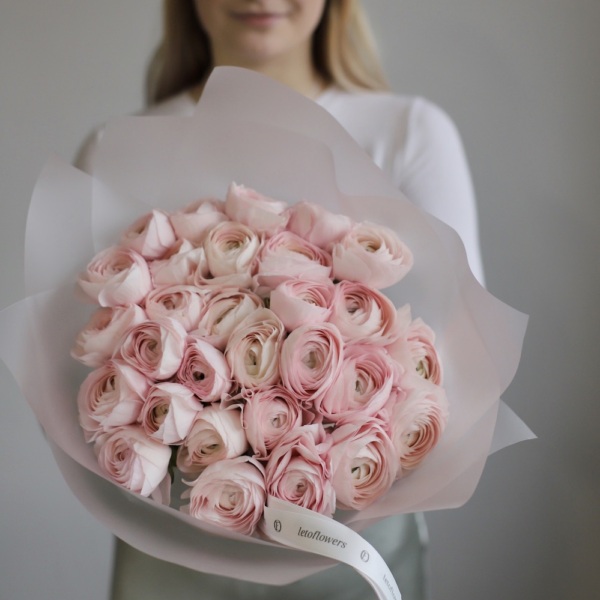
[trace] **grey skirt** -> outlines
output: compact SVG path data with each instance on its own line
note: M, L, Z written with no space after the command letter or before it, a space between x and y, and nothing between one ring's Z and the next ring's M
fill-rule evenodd
M285 586L272 586L246 582L230 578L200 573L156 559L138 551L118 540L115 561L112 600L228 600L232 599L249 600L369 600L377 596L363 578L350 567L340 565ZM419 514L389 517L361 533L380 553L394 574L404 600L423 600L427 598L425 557L427 537L423 516Z

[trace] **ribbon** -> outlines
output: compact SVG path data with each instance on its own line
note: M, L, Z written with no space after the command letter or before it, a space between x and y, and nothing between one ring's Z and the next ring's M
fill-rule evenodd
M401 600L401 594L394 578L387 565L376 549L357 533L346 526L328 517L270 496L264 511L263 531L271 539L286 546L324 556L349 565L367 580L377 595L378 600Z

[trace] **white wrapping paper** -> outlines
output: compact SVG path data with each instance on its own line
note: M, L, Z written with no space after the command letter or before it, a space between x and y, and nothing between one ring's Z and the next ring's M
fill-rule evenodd
M69 350L90 309L75 296L75 278L97 251L111 244L134 219L152 208L177 209L205 196L223 197L229 183L235 181L291 203L305 199L356 219L382 223L395 229L415 254L415 266L407 277L386 292L398 307L409 302L413 315L422 317L436 332L450 406L450 420L441 441L417 470L395 484L387 495L363 511L338 513L335 518L358 530L378 519L393 514L459 506L472 495L490 451L533 436L527 427L499 400L517 368L527 318L499 301L479 285L469 270L464 249L457 233L416 208L395 188L333 118L319 106L283 86L254 73L234 68L219 68L213 73L193 117L128 117L109 123L100 144L92 177L55 158L50 159L39 178L31 201L26 234L25 278L28 297L0 312L0 354L41 423L64 477L82 503L120 538L148 554L198 570L260 582L284 584L332 565L332 560L212 527L183 514L117 487L101 474L91 447L85 443L78 421L75 398L86 371L70 357Z

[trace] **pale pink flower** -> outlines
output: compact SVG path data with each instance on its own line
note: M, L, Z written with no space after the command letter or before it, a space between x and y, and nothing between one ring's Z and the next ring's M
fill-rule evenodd
M387 348L397 361L403 363L407 370L414 371L421 377L428 380L437 385L442 385L442 365L435 344L435 332L418 317L407 327L400 338Z
M330 280L331 270L331 255L325 251L289 231L284 231L270 238L264 245L258 257L258 270L255 278L259 287L271 290L287 279L297 279L326 282Z
M248 450L248 443L243 429L240 409L225 409L216 403L202 410L198 415L183 443L179 448L177 456L177 466L184 474L198 474L210 464L243 455Z
M166 380L175 374L180 366L184 351L187 334L183 326L176 320L169 318L160 318L155 320L145 322L130 329L124 338L118 355L126 362L141 372L149 378L156 380Z
M162 211L156 210L152 210L151 212L141 217L132 224L123 234L121 238L121 244L125 247L132 249L148 260L160 258L167 252L176 241L176 237L167 214Z
M303 201L291 206L288 210L289 219L287 229L306 240L322 248L327 250L336 242L346 235L353 225L352 221L348 216L331 213L318 204Z
M399 334L397 323L397 311L391 300L377 290L365 285L349 281L342 281L336 287L336 292L334 297L330 321L337 326L344 339L348 341L387 345L397 338Z
M261 246L261 241L259 237L253 230L239 222L231 221L226 221L219 224L208 233L204 241L204 245L210 273L214 278L237 274L251 274L252 266L256 256Z
M143 322L147 319L145 312L141 307L135 304L125 306L111 307L103 307L94 312L85 326L78 334L71 352L72 357L89 367L95 368L100 366L114 354L119 342L128 329Z
M249 291L232 288L233 289L215 290L206 296L204 308L201 313L197 329L192 332L193 336L202 337L220 350L224 350L232 331L247 317L259 308L263 308L263 302L257 295Z
M184 499L189 498L189 504L182 506L183 511L200 520L247 535L251 535L262 517L266 499L264 476L264 468L257 460L245 456L225 460L208 466L191 485L191 489L183 494Z
M271 385L275 384L279 379L279 356L285 330L279 318L270 310L263 308L255 311L248 316L233 330L227 344L225 355L231 369L232 376L241 387L252 388Z
M148 266L145 259L135 251L117 246L113 246L98 253L88 265L85 272L80 275L78 283L85 295L102 306L115 306L141 303L152 287L152 283Z
M339 376L321 399L315 403L315 410L331 421L337 422L357 413L367 416L373 416L387 403L394 385L398 382L400 367L388 354L385 349L377 346L357 344L352 344L345 347L344 358Z
M405 472L415 468L437 444L445 428L449 414L448 402L444 389L420 377L414 376L412 380L413 387L408 389L406 394L399 395L396 401L391 404L388 410L390 414L389 427L397 455L398 477L404 476Z
M189 336L185 350L177 375L177 379L191 390L204 402L212 402L224 399L229 391L232 385L230 368L223 354L208 342L202 339Z
M199 400L190 389L181 384L168 382L161 382L152 386L148 392L139 419L142 427L148 436L167 445L179 445L187 435L198 413L203 407Z
M79 421L84 431L87 441L93 441L103 432L110 431L114 428L135 423L142 409L144 400L150 383L145 376L131 367L118 360L110 360L103 365L90 373L85 379L79 389L77 400L79 415Z
M344 346L342 338L336 327L328 322L323 324L304 325L292 331L283 343L280 360L281 378L283 385L289 389L296 397L298 401L306 404L314 402L324 395L339 375L344 357Z
M196 328L199 320L204 301L203 295L197 287L183 284L181 285L174 284L162 287L158 287L151 291L148 295L145 302L146 313L151 320L164 317L170 317L180 322L186 331L189 331Z
M131 491L147 497L155 491L168 476L168 468L171 456L171 449L167 446L148 437L139 426L127 426L116 430L100 438L97 442L95 448L99 464L104 473L113 481Z
M303 411L294 397L286 388L279 386L273 386L266 388L259 388L252 392L245 395L245 402L242 409L242 420L248 441L254 452L255 457L261 459L267 458L270 452L283 436L293 429L301 426L303 422Z
M380 289L393 285L402 279L412 268L414 260L411 251L398 237L394 231L383 226L365 222L355 225L339 243L335 244L332 251L333 259L333 275L340 280L357 281Z
M353 420L349 420L331 433L333 444L330 451L333 473L333 484L335 489L338 508L350 510L362 510L388 491L395 480L397 471L396 450L382 423L376 419L365 420L360 416L356 416Z
M180 240L174 246L171 253L169 253L161 260L154 261L150 264L150 268L154 284L158 286L162 286L186 284L191 285L195 284L196 280L209 276L208 265L204 249L203 247L195 247L192 243L187 240Z
M287 204L264 195L250 188L232 183L228 189L225 202L225 212L230 219L244 224L259 233L273 234L273 232L284 228L287 222L287 217L284 213Z
M174 230L178 238L182 238L188 240L197 245L202 243L207 232L221 222L227 220L227 216L223 212L223 203L216 199L210 198L196 201L186 207L182 210L171 214L170 219Z
M265 472L267 493L277 498L329 516L333 514L336 503L335 492L331 481L332 475L329 453L330 441L322 426L316 424L303 426L289 432L273 450L267 463Z
M270 293L270 309L277 314L284 324L286 328L290 331L304 324L324 322L329 318L335 291L335 287L329 280L322 282L307 281L299 279L290 279L281 283Z

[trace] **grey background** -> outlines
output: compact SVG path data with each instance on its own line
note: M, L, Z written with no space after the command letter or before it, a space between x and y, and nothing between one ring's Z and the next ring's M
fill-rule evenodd
M433 600L589 599L600 587L599 447L599 293L600 87L600 2L596 0L367 0L387 69L395 91L423 95L443 106L455 120L464 138L479 200L484 261L489 289L502 300L531 315L521 368L505 399L538 434L539 440L520 444L491 457L475 496L463 508L429 514ZM142 73L159 34L159 0L19 0L0 0L0 307L22 297L22 237L29 196L41 167L51 152L70 159L87 131L112 116L133 112L142 106ZM112 537L78 505L62 480L33 416L1 366L2 390L0 428L0 599L5 600L106 600L109 588Z

